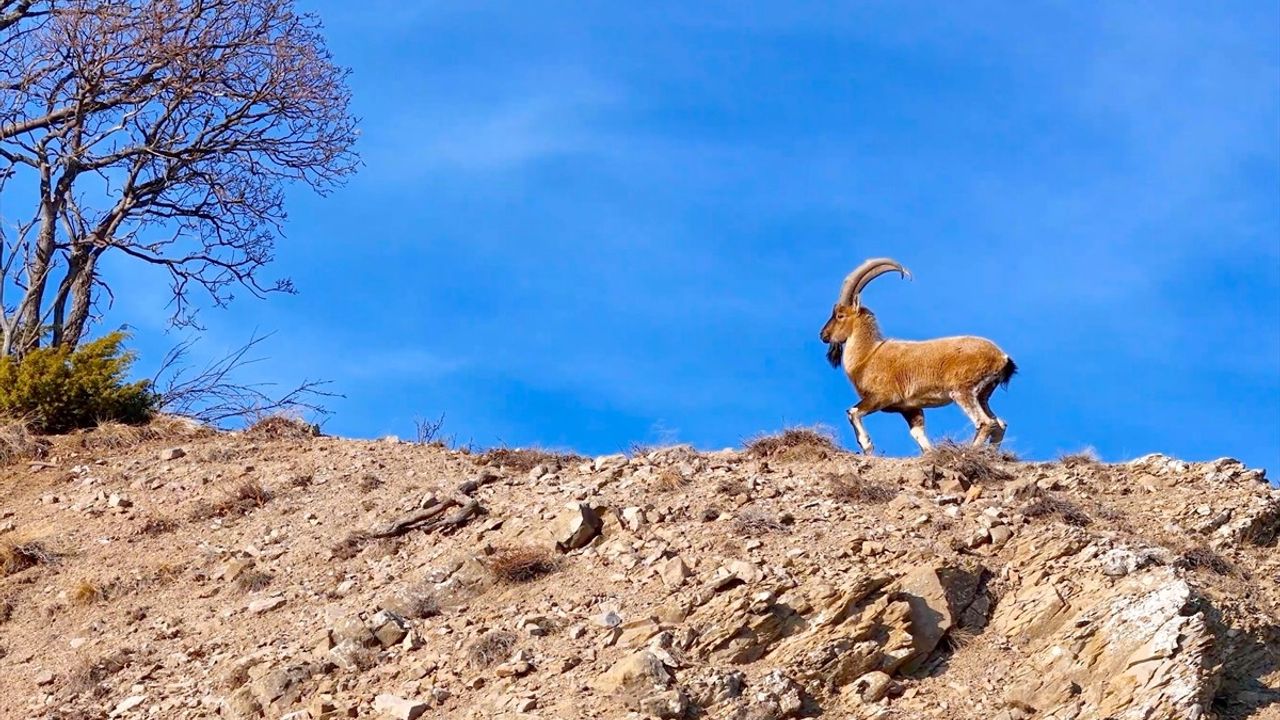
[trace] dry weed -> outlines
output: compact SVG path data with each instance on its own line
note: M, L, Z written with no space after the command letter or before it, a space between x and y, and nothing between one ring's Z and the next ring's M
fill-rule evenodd
M72 670L67 679L66 690L75 695L90 695L94 697L101 697L108 693L103 685L104 681L128 667L133 659L133 651L126 648L106 655L92 662L83 660Z
M555 572L559 567L559 559L548 551L533 547L512 547L497 549L487 562L488 569L495 579L501 582L511 584L528 582Z
M319 427L300 418L281 414L265 416L255 421L244 431L246 436L269 440L286 439L301 440L320 437Z
M674 469L669 468L665 468L656 475L654 482L654 487L661 492L676 492L684 488L689 483L688 479Z
M923 455L925 462L952 470L958 473L971 483L986 484L1009 481L1013 476L999 465L1004 463L1017 462L1017 458L1012 454L989 445L977 446L947 441L940 443Z
M1201 545L1184 550L1173 563L1175 567L1187 569L1205 569L1219 575L1231 575L1235 570L1228 560L1207 546Z
M42 458L46 456L51 445L49 441L33 434L26 422L16 419L7 419L0 419L0 465L4 465L17 462Z
M85 606L93 604L106 598L106 593L105 588L97 585L91 581L83 578L71 591L68 595L69 600L75 605L81 606Z
M35 566L53 564L57 562L57 556L46 548L43 544L37 541L27 541L5 540L0 543L0 577L11 575Z
M1094 467L1100 465L1101 461L1093 448L1088 447L1079 451L1071 453L1065 453L1059 456L1059 463L1066 468L1089 467Z
M1021 508L1020 512L1027 517L1038 518L1053 516L1057 517L1067 524L1079 527L1088 526L1093 521L1090 517L1080 506L1070 501L1049 493L1044 493L1029 502Z
M510 655L517 642L517 637L514 633L507 631L494 630L485 633L472 644L467 653L468 662L473 669L485 669L502 660Z
M138 533L148 535L157 535L164 534L175 531L179 526L177 521L172 518L164 516L151 515L146 518L139 528Z
M356 557L362 550L369 537L363 533L357 532L352 532L330 548L331 555L336 559L347 560Z
M250 479L242 481L234 490L231 496L235 501L249 503L256 507L263 507L271 500L274 495L258 481Z
M736 516L733 522L733 530L737 535L756 537L786 530L786 525L777 518L763 510L755 509L749 509L741 512Z
M158 437L156 431L149 425L134 425L126 424L115 421L99 421L96 427L81 433L79 438L81 446L90 450L117 450L131 448Z
M960 627L954 627L949 631L945 637L945 644L947 649L954 653L958 652L970 646L980 638L980 634L976 631L970 628Z
M716 486L716 490L718 493L732 497L749 495L749 491L745 482L739 478L730 477L721 479Z
M788 428L780 433L756 437L745 444L744 449L751 456L762 459L797 460L797 461L826 459L842 453L842 449L837 445L833 432L829 429L821 426Z
M477 455L476 460L479 464L499 467L514 473L526 473L539 465L556 468L569 463L583 461L582 457L575 454L549 451L537 448L494 448Z
M899 491L897 487L887 483L867 480L851 472L827 474L826 479L830 498L840 501L863 505L870 504L880 504L888 502L894 499Z
M236 579L236 584L239 589L244 592L256 592L264 589L269 586L274 577L271 574L254 569L248 569L241 573Z
M429 583L421 583L398 592L384 609L390 610L408 618L423 619L437 616L442 613L442 604L436 589Z

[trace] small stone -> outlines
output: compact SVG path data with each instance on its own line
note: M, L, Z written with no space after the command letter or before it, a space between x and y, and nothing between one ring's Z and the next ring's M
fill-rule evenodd
M284 605L286 601L284 597L278 595L251 602L248 606L248 611L252 614L262 614L278 608Z
M186 451L180 447L164 449L160 454L160 461L173 461L185 457Z
M409 629L408 625L404 618L394 612L383 610L374 615L370 621L373 635L383 647L390 647L402 641L408 633Z
M139 695L135 695L126 698L116 705L111 714L118 715L126 713L140 706L145 700L145 696Z
M885 696L892 683L892 677L885 673L877 670L866 673L853 683L853 690L866 702L876 702Z
M625 528L634 533L642 529L647 523L647 518L643 509L639 507L626 507L621 512L621 522Z
M51 671L45 670L40 673L36 676L35 681L37 686L45 686L53 683L55 679L55 675Z
M388 693L381 693L374 699L374 709L386 716L400 720L415 720L427 712L429 706L425 703L404 699Z
M667 720L674 720L685 717L690 708L688 698L678 690L671 690L646 697L639 702L639 709L643 713Z
M998 547L1004 545L1012 536L1012 531L1007 525L995 525L988 530L992 545Z
M673 557L662 564L659 569L660 576L665 586L672 589L678 588L683 585L686 579L691 575L688 567L680 557Z
M114 493L109 496L108 502L108 506L114 508L130 508L133 504L132 500L126 495Z

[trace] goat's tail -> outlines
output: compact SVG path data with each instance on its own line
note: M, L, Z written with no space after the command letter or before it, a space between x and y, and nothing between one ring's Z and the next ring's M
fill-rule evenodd
M1017 372L1018 369L1016 363L1010 358L1006 356L1006 361L1000 372L999 379L999 384L1006 389L1010 381Z

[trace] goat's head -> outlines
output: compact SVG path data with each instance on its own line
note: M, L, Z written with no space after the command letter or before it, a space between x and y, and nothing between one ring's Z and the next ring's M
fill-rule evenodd
M820 332L820 339L829 345L827 359L834 368L841 363L844 344L860 325L869 321L874 324L875 318L872 312L861 305L860 293L871 280L887 272L897 271L905 278L911 278L909 271L899 263L889 258L874 258L866 261L847 276L842 285L839 297L830 317Z
M875 322L874 314L867 307L837 304L833 307L831 315L820 331L820 339L828 345L827 359L833 367L837 367L841 364L844 344L862 322L869 320Z

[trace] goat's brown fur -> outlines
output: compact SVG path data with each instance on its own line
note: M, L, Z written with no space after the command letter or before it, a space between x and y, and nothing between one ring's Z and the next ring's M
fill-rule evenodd
M860 421L863 416L878 411L899 413L905 418L923 452L931 447L924 430L923 410L958 403L977 427L974 445L988 440L997 445L1002 441L1006 426L989 408L989 398L998 385L1007 385L1017 368L1012 359L991 340L969 336L947 337L924 341L885 340L873 313L861 305L858 292L871 278L893 270L909 277L904 267L887 258L866 261L845 280L841 295L819 337L829 345L828 359L833 366L842 366L861 399L847 414L864 452L872 451L871 441Z

